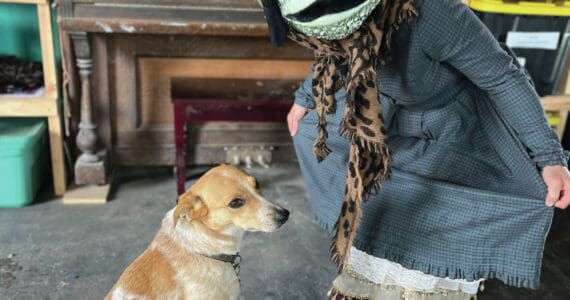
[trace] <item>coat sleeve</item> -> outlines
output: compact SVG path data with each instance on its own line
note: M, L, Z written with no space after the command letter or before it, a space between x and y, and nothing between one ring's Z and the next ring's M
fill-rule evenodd
M295 103L305 108L314 109L316 106L312 91L312 86L313 70L307 76L301 85L295 93Z
M514 130L517 136L527 148L534 162L540 167L551 165L558 165L567 166L567 159L555 133L548 124L538 95L522 70L515 66L511 57L500 46L490 32L471 10L459 0L425 0L420 7L420 16L417 22L417 29L420 36L423 51L431 58L442 63L448 64L462 73L471 81L487 93L498 111Z

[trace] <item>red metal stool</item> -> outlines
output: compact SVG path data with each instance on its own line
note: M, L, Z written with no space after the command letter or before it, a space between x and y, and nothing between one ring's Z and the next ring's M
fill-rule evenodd
M287 113L292 103L292 100L248 100L226 99L217 99L182 97L177 95L173 97L175 132L175 139L176 157L175 164L177 180L177 192L179 196L185 192L186 150L186 142L187 138L186 129L186 124L193 122L224 121L245 122L285 122Z

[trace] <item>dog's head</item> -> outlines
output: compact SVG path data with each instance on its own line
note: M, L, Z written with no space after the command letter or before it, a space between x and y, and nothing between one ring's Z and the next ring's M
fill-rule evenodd
M270 232L275 230L285 223L289 216L289 212L285 209L269 202L262 196L256 179L239 168L228 165L221 165L212 169L202 176L186 193L179 197L179 201L173 215L175 224L180 221L191 222L201 222L210 229L220 232L230 232L237 229L248 231L259 231Z

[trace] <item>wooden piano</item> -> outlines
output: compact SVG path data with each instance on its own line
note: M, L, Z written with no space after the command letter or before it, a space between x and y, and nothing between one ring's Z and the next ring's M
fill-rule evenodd
M65 66L70 76L69 93L76 141L81 157L75 163L76 184L101 184L109 179L106 175L112 166L136 165L173 165L175 161L172 98L173 89L182 86L175 94L190 98L206 96L230 101L253 100L252 97L293 101L293 93L310 69L312 54L308 51L291 43L281 48L271 48L262 11L256 0L60 0L59 23L65 34ZM189 137L187 161L194 164L219 163L224 161L224 147L245 144L265 145L274 147L273 161L293 160L294 156L284 117L272 123L238 122L206 122L188 125ZM174 78L178 85L172 85Z

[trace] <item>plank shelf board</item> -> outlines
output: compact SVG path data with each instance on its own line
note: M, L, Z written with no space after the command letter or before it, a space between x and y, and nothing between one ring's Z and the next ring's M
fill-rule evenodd
M542 104L543 108L547 111L569 110L570 110L570 95L554 95L550 96L546 96L542 98Z
M0 0L0 3L4 3L21 4L38 4L49 3L49 0Z
M39 97L30 97L20 98L0 97L0 116L5 117L41 117L56 116L58 115L57 98L51 97L41 96Z

